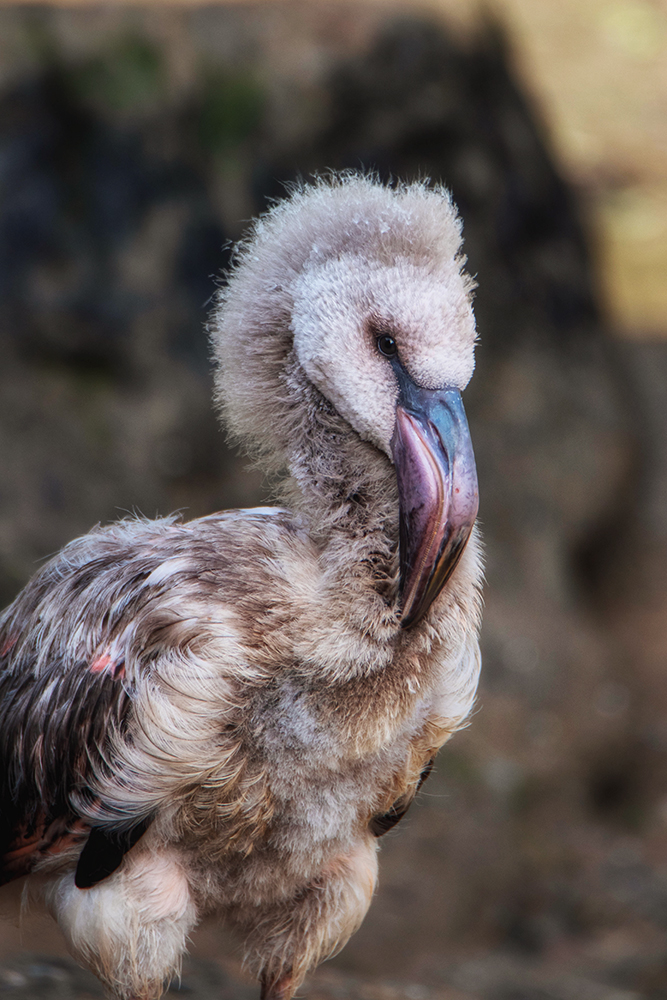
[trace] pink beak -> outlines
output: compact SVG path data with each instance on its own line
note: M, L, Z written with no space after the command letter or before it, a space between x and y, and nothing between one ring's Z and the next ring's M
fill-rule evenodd
M460 392L456 389L427 390L418 387L402 372L392 448L398 483L400 511L400 594L403 628L410 627L424 616L453 573L470 536L478 511L478 486L473 450Z

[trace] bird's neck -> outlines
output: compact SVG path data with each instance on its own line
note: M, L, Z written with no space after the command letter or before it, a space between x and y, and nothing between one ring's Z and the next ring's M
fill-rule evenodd
M373 592L381 597L385 606L395 608L397 601L398 569L398 494L394 469L389 459L369 443L364 441L310 383L304 381L300 388L309 395L308 406L300 408L306 415L307 426L301 425L292 437L287 456L291 476L286 484L287 501L307 526L312 537L321 550L332 581L340 575L341 585L349 589L351 579L361 592Z

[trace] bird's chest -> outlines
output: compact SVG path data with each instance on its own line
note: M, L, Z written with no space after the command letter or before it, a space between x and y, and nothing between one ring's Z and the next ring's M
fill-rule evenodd
M417 703L391 726L381 725L369 714L354 715L344 703L301 687L292 679L277 685L255 708L251 730L255 749L265 757L267 781L276 812L276 824L284 830L291 827L293 837L308 842L310 851L315 845L344 841L358 834L372 815L403 792L403 775L408 782L406 762L428 716L428 705L424 702Z

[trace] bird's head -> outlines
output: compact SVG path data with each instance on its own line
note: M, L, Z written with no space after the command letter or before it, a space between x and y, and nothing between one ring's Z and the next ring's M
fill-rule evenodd
M474 369L475 324L471 304L472 282L462 270L460 223L448 192L419 183L389 189L368 177L351 174L301 187L259 220L237 252L235 266L210 328L217 360L217 396L232 434L276 464L289 462L294 435L305 432L298 411L308 404L286 373L298 370L301 382L321 394L357 435L372 445L395 466L399 497L402 624L407 627L420 619L451 575L472 530L478 507L475 465L461 395Z

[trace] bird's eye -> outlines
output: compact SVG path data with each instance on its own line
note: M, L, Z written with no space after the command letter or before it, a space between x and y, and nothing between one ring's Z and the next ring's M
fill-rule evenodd
M388 335L382 335L378 337L377 342L378 349L380 353L387 357L394 357L397 353L397 345L395 339Z

